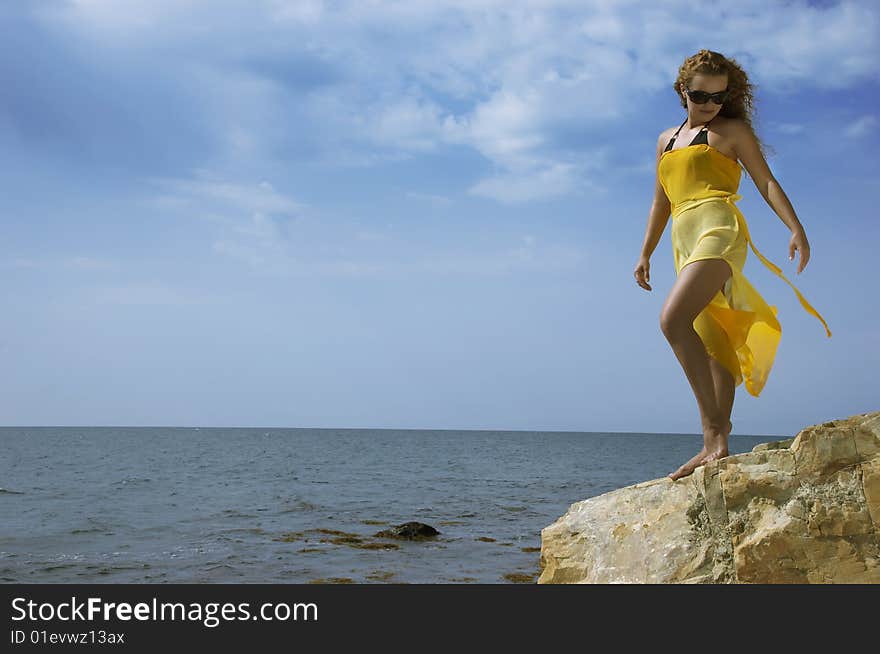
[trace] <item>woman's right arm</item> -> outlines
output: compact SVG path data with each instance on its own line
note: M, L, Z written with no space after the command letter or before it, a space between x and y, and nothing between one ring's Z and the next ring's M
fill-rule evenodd
M635 271L636 282L645 289L652 290L649 284L650 272L650 258L657 245L668 222L671 210L671 204L659 180L659 174L655 180L655 188L654 197L648 217L646 231L640 256ZM664 131L658 139L657 145L655 171L657 170L667 139Z
M650 258L657 245L668 222L671 210L671 204L660 182L658 173L655 179L655 190L652 205L648 216L646 232L641 253L642 257ZM665 146L666 131L660 135L657 142L655 172L656 171Z

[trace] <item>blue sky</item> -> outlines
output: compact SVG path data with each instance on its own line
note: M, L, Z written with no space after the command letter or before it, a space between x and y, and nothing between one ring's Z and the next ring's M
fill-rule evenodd
M671 85L683 60L703 47L720 51L744 65L757 89L755 127L773 151L767 160L806 229L813 255L801 276L787 256L789 231L743 174L740 203L759 251L780 267L828 322L833 338L799 304L793 291L749 253L744 273L778 311L784 333L767 386L757 399L738 386L733 432L787 436L810 424L880 408L880 310L876 299L878 126L880 9L874 2L736 2L721 16L710 2L294 1L5 2L0 9L0 160L5 188L0 197L0 297L5 308L0 326L0 425L146 425L566 430L699 433L697 405L683 371L659 328L659 312L675 278L668 227L652 257L651 293L632 280L653 196L656 136L685 118Z

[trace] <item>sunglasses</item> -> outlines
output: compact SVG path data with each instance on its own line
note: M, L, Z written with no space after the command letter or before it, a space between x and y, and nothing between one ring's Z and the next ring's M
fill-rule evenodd
M728 97L730 92L729 89L711 94L704 91L694 91L687 89L685 91L693 103L698 104L705 104L711 99L716 104L722 104Z

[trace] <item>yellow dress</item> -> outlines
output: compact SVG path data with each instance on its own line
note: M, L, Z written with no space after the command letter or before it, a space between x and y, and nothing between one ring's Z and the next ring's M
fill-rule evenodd
M804 308L823 323L828 337L832 335L825 321L776 265L766 259L755 247L751 240L745 218L734 202L742 197L737 192L742 172L738 163L707 143L699 143L664 151L658 164L658 178L671 203L672 225L671 236L676 274L687 264L703 259L722 258L731 265L732 276L694 320L694 327L709 353L730 371L738 387L744 380L747 392L756 397L761 393L771 369L781 335L781 326L777 319L777 307L768 305L742 272L749 246L765 265L792 287Z

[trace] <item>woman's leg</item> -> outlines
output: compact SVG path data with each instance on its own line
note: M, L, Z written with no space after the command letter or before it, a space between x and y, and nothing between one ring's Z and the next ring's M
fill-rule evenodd
M707 259L693 262L682 268L664 304L660 318L661 328L684 370L696 398L700 414L704 437L704 446L702 450L670 476L673 480L688 475L706 460L710 460L727 455L726 433L728 420L716 394L716 389L708 354L702 341L693 326L693 321L720 289L731 274L730 266L724 259Z
M722 418L726 423L725 431L729 437L729 432L732 427L730 421L735 395L735 380L732 374L714 357L710 356L709 359L710 368L713 379L717 404L721 412Z

